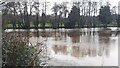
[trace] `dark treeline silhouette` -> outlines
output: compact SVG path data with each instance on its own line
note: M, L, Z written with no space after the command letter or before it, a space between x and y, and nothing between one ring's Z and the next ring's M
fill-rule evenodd
M110 7L108 6L103 6L105 7L102 6L100 10L99 19L105 26L103 27L107 27L107 23L108 24L111 22L112 18L110 10Z
M79 26L80 22L80 12L79 8L78 8L75 6L73 6L71 12L70 12L68 17L68 21L65 26L65 27L72 28L76 26L76 25Z
M117 22L118 27L120 27L120 15L118 15Z
M96 2L87 2L87 7L83 6L86 4L79 2L73 2L70 12L67 5L67 2L64 2L60 4L55 3L53 7L51 9L53 13L54 14L48 15L46 14L46 10L47 10L46 6L42 8L46 8L44 9L39 8L42 6L39 2L29 2L31 3L25 2L7 2L7 3L3 5L2 16L3 22L3 27L4 29L9 28L18 28L27 29L34 28L36 29L41 28L45 29L46 28L77 28L81 28L88 27L86 28L97 27L102 27L115 26L120 25L119 23L120 21L119 17L116 13L112 12L111 11L111 7L109 5L101 6L100 11L96 6L99 4ZM115 9L114 11L116 11ZM45 3L46 5L46 2Z

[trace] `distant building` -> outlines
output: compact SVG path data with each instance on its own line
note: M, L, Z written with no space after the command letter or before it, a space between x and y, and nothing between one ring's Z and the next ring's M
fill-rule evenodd
M120 16L120 0L118 3L118 13Z

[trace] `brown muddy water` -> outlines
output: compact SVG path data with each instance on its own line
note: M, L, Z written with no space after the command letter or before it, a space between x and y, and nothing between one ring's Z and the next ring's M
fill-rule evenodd
M81 29L48 29L44 30L40 29L36 30L33 29L29 30L24 30L20 29L20 30L17 29L13 30L11 29L5 30L5 33L7 33L11 34L16 33L21 34L23 38L27 37L27 39L25 41L29 42L29 44L34 45L41 43L44 40L46 40L44 44L46 45L43 45L47 47L46 50L47 51L46 54L49 59L47 61L48 65L51 66L118 66L118 37L119 33L117 29L118 28L111 28L107 29L99 28L92 28L86 29L88 28L83 28ZM27 35L25 34L28 33Z

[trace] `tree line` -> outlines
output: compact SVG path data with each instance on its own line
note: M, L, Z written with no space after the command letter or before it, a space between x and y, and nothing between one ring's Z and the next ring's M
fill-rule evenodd
M55 2L51 9L53 13L54 14L49 15L48 16L47 11L48 13L46 3L45 1L42 5L40 2L8 2L5 4L3 6L2 14L3 28L6 28L10 26L11 24L11 28L19 28L30 29L31 27L36 29L41 28L45 29L45 28L49 27L50 28L69 28L81 28L88 27L86 28L94 27L103 26L101 27L106 27L110 24L115 24L110 26L120 26L120 17L116 12L116 7L111 7L109 4L105 5L99 5L99 3L92 1L94 2L87 1L89 2L73 2L71 9L68 8L68 2L56 3ZM98 8L99 7L101 8Z

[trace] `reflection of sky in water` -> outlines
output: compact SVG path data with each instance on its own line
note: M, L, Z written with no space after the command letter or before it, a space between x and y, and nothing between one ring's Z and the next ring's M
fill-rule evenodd
M100 64L113 66L115 65L116 67L118 63L117 61L118 61L117 47L118 43L117 45L118 40L117 36L113 35L115 33L98 32L100 33L96 32L81 32L75 30L71 31L70 30L70 34L68 30L67 35L65 39L61 39L63 40L67 40L65 42L61 42L61 41L58 36L53 40L51 40L50 53L52 53L51 56L52 57L60 59L60 58L57 57L60 56L61 56L61 59L70 60L72 60L66 56L70 56L76 58L73 60L77 59L79 60L75 62L77 62L81 61L80 64L81 63L86 61L86 63L90 63L94 65L102 65ZM85 61L82 61L80 60L82 59ZM95 62L92 62L93 61Z
M78 29L72 29L74 30L69 29L63 30L65 29L56 30L48 29L44 31L45 30L33 31L35 30L30 31L29 35L29 39L28 40L33 44L39 43L43 40L47 39L47 42L46 42L48 49L48 55L49 55L51 59L56 59L56 61L60 61L65 62L63 61L68 61L67 63L73 62L77 64L83 66L81 65L90 66L88 65L98 66L102 65L102 64L106 66L117 66L118 64L118 46L118 42L117 31L116 33L115 29L109 30L100 29L100 30L96 28L96 29ZM51 60L50 62L52 63Z

